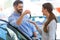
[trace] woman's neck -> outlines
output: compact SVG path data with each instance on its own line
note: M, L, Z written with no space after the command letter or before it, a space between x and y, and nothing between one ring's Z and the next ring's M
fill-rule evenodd
M51 14L47 12L46 14L47 20L49 18L49 14Z

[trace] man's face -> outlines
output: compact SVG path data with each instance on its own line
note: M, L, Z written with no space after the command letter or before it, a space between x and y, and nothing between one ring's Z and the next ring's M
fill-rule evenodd
M15 8L17 12L21 14L23 10L23 4L21 4L19 3Z

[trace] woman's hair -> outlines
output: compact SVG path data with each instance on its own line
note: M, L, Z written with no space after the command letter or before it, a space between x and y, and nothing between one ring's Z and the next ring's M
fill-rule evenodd
M44 25L44 32L48 33L46 32L48 32L47 27L50 22L51 22L54 18L57 23L57 20L55 16L52 11L53 11L53 7L51 3L44 3L42 6L45 10L46 8L49 13L50 14L48 19L47 20Z

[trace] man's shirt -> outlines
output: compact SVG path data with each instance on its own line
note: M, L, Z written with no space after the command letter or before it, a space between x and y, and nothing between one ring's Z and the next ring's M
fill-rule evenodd
M21 15L15 12L9 17L8 21L9 19L10 24L11 24L16 27L20 30L25 33L29 36L31 37L33 34L33 32L36 32L36 28L35 27L32 23L28 22L29 18L28 15L25 15L22 21L21 25L17 25L16 22L20 16Z

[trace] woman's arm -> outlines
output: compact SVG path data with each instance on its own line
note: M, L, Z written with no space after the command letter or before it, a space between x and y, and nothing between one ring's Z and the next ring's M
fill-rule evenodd
M55 20L52 20L48 26L50 27L48 27L49 33L49 40L55 40L56 31L57 23L56 24Z
M42 31L41 30L36 23L37 22L28 21L33 24L34 24L39 33L42 34Z

